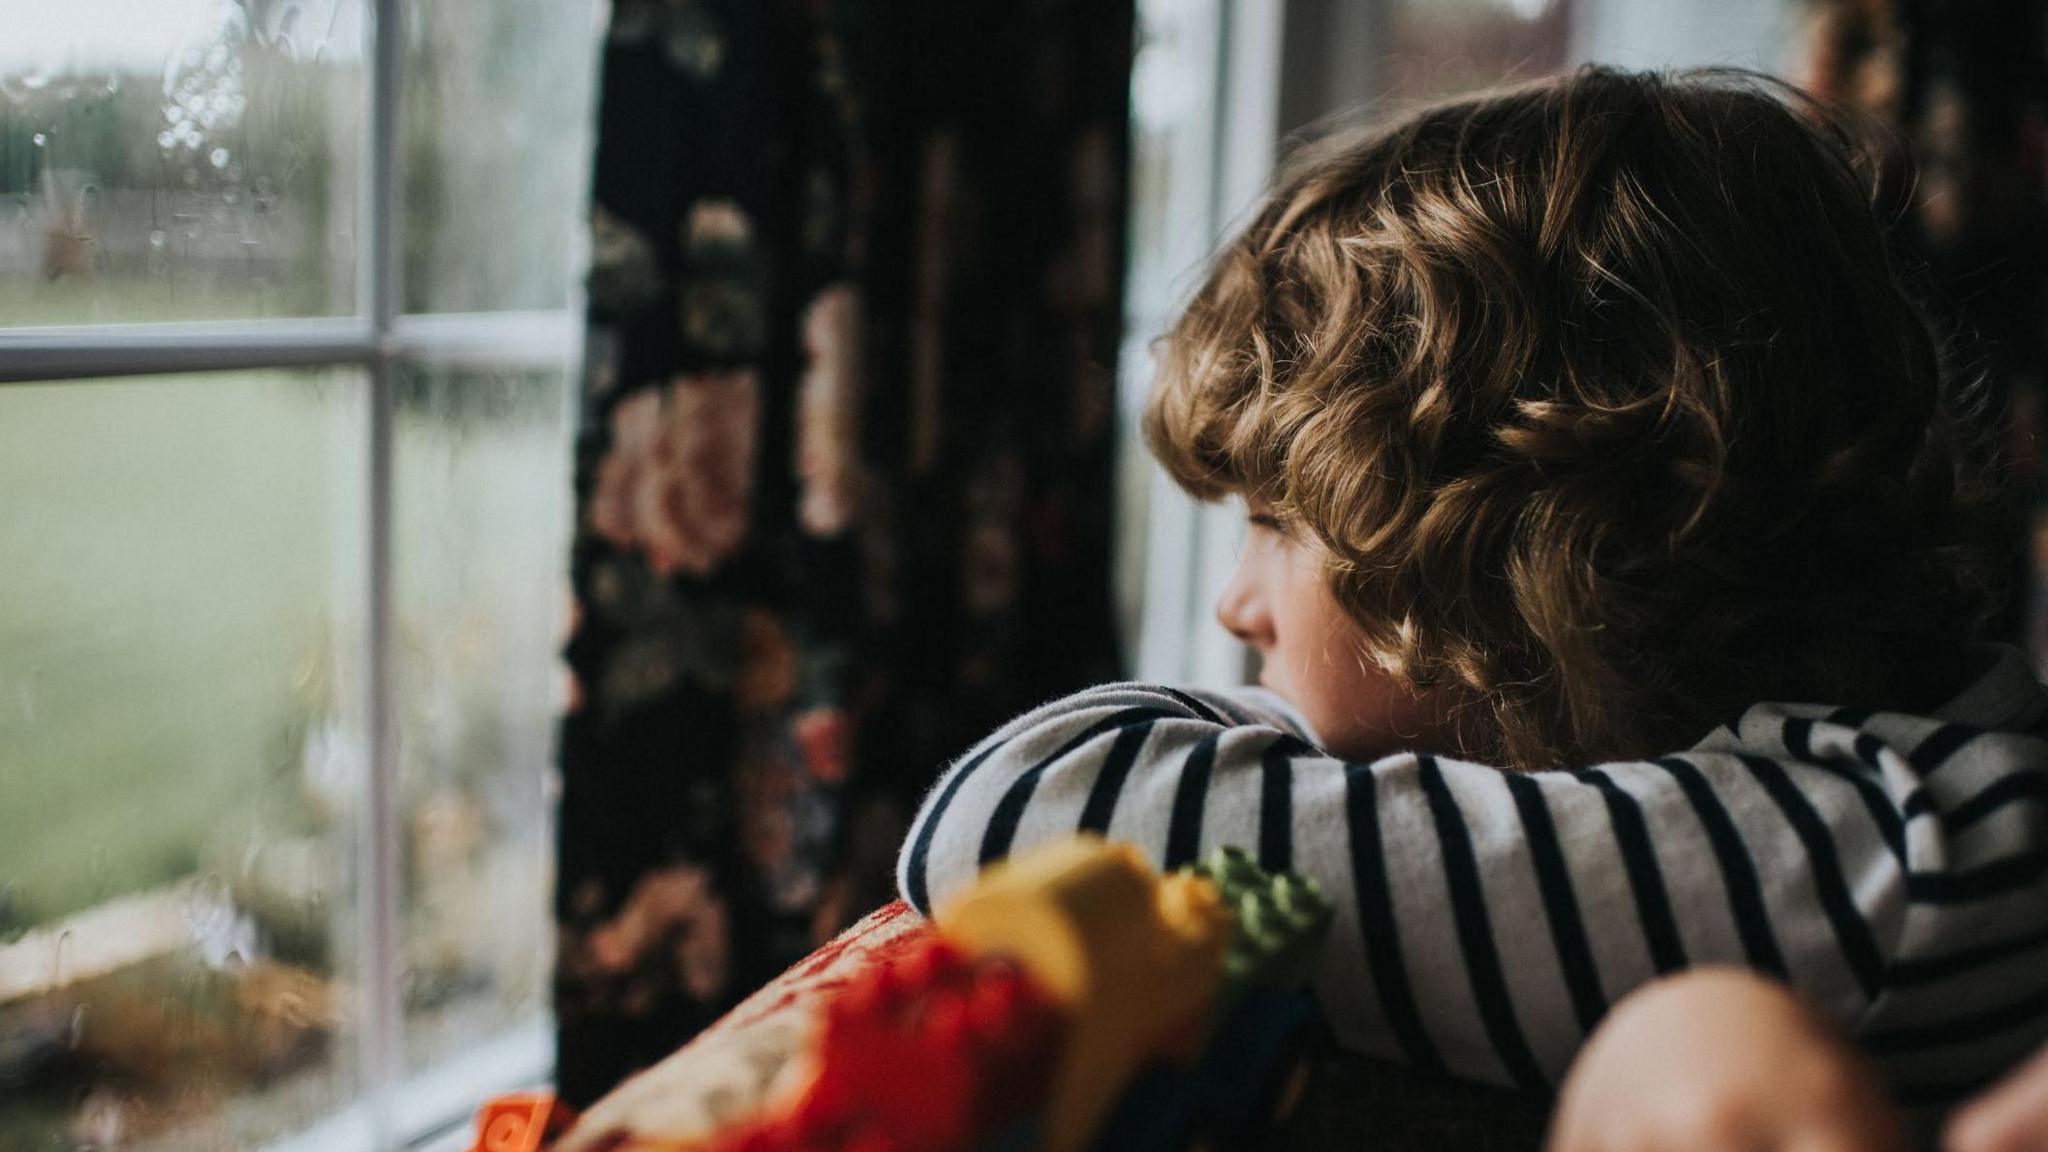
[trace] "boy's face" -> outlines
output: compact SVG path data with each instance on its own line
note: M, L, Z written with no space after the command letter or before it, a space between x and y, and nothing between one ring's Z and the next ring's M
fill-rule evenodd
M1224 627L1259 652L1263 662L1259 682L1289 699L1302 713L1325 750L1346 759L1365 760L1404 750L1452 752L1456 746L1438 700L1415 695L1371 659L1362 630L1336 602L1323 576L1323 549L1311 534L1282 525L1259 503L1249 506L1249 532L1234 575L1218 602L1217 618Z

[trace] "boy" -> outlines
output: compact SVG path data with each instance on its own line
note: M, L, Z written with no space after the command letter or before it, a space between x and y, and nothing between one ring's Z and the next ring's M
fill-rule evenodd
M1745 77L1636 75L1593 70L1424 110L1382 133L1310 156L1224 252L1170 338L1147 432L1164 465L1196 495L1245 498L1251 537L1218 616L1264 657L1263 692L1205 693L1116 684L1048 705L1003 727L952 768L924 804L899 862L904 895L923 911L1009 851L1086 828L1134 842L1171 868L1227 842L1320 879L1341 911L1316 982L1327 1013L1349 1047L1429 1069L1547 1092L1610 1004L1663 972L1718 962L1781 977L1872 1051L1906 1101L1940 1103L1989 1080L2048 1036L2048 813L2042 809L2048 702L2016 652L1970 644L2000 566L1989 487L1968 462L1932 338L1892 273L1848 136L1818 110Z

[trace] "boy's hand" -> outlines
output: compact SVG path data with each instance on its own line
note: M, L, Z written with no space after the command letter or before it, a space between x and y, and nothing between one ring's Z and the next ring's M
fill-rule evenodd
M1904 1147L1898 1119L1862 1065L1817 1017L1781 986L1742 971L1702 969L1652 984L1616 1006L1575 1061L1561 1092L1547 1152L1897 1152Z
M2048 1152L2048 1048L1991 1091L1957 1112L1945 1130L1943 1144L1945 1152Z

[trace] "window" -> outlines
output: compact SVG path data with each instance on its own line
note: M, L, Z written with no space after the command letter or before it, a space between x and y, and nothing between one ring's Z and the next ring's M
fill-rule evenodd
M573 366L580 349L579 265L601 4L592 0L0 0L0 342L0 881L0 1148L399 1148L463 1122L481 1098L546 1076L551 832L547 783L561 684L553 659L566 625Z
M1274 159L1283 5L1262 0L1138 0L1137 50L1132 73L1129 251L1124 302L1124 341L1119 372L1118 601L1123 641L1137 679L1222 686L1245 682L1249 651L1214 622L1211 608L1231 574L1244 527L1240 508L1197 505L1178 489L1143 448L1137 424L1153 376L1153 345L1196 285L1213 250L1262 194Z

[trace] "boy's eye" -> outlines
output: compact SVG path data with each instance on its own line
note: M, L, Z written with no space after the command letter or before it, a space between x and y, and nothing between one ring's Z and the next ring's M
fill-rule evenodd
M1278 518L1269 514L1253 512L1247 515L1247 522L1254 527L1280 534L1285 534L1285 527Z

